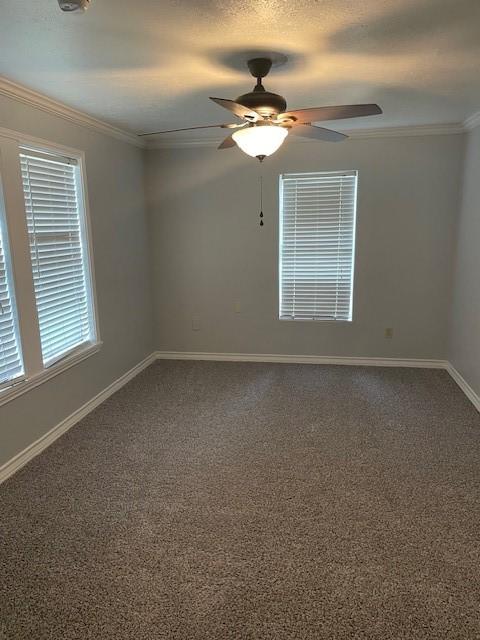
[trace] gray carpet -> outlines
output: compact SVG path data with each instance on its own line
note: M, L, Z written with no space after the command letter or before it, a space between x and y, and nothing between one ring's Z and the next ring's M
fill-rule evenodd
M240 363L162 362L150 367L0 488L0 638L19 640L272 639L480 639L480 416L445 372L430 370Z

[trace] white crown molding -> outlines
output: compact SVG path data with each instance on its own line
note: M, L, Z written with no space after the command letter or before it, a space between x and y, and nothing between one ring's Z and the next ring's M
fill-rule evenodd
M51 98L45 96L35 91L17 84L0 76L0 94L22 103L60 117L68 121L102 133L139 147L145 147L144 142L133 133L126 131L90 116L78 110L63 104Z
M480 125L480 111L479 111L475 113L474 113L465 120L463 124L464 128L468 131L473 129Z
M166 149L171 149L190 148L199 147L203 148L216 147L220 144L222 138L195 138L194 137L185 140L181 139L169 139L157 140L145 138L146 142L145 146L147 150Z
M141 362L125 373L99 393L37 440L0 467L0 484L6 480L44 450L97 407L156 360L156 354L151 354Z
M464 133L465 129L461 123L449 123L445 124L436 124L405 126L389 127L366 129L342 130L342 132L348 135L350 140L378 138L405 137L440 135L451 135ZM222 141L223 137L219 137L201 138L203 137L191 138L187 140L170 138L169 140L148 140L145 148L150 149L186 148L197 147L216 147ZM289 144L308 144L317 143L317 141L311 139L291 136L289 139Z
M447 123L445 124L434 124L388 127L359 130L347 130L345 133L354 139L388 137L430 136L433 135L445 135L460 134L465 132L461 123Z
M113 137L141 148L158 149L201 147L217 147L223 138L203 138L199 137L186 140L172 138L168 140L142 139L132 132L127 131L105 122L26 87L0 76L0 94L33 107L58 116L66 120ZM473 114L461 123L431 124L348 130L344 130L351 140L372 138L459 134L472 129L480 125L480 111ZM289 143L311 143L316 141L310 139L292 138Z
M112 125L12 81L0 76L0 94L20 102L58 116L68 121L100 132L141 148L154 149L201 147L210 147L217 146L223 138L192 138L185 140L172 138L168 140L142 139L135 134ZM480 110L467 118L461 123L434 124L386 127L366 129L344 130L351 140L385 137L393 137L460 134L473 129L480 124ZM310 139L294 138L289 143L311 143L316 141Z

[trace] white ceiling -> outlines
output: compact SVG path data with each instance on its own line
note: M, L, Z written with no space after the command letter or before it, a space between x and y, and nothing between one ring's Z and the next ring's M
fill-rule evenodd
M251 89L254 81L247 73L235 69L235 60L241 51L265 49L283 52L291 58L287 65L272 72L265 82L267 88L285 95L291 108L347 103L376 102L384 109L384 116L340 123L338 128L394 126L420 124L459 122L480 109L480 0L94 0L86 14L66 14L60 11L56 0L0 0L0 75L115 125L137 132L229 121L228 114L207 99L209 95L232 98Z

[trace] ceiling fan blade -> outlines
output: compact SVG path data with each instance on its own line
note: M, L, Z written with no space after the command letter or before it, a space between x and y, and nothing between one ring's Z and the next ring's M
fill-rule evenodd
M240 118L246 119L254 122L262 118L262 116L256 112L232 100L210 97L211 100L230 111Z
M218 149L224 149L234 147L236 144L231 134L230 135L226 137L218 147Z
M292 135L297 135L303 137L326 141L333 142L339 142L349 137L342 133L321 127L318 127L311 124L301 124L292 126L289 130Z
M147 133L138 134L139 137L168 133L201 129L216 128L235 128L244 124L231 123L233 124L223 124L207 125L190 127L159 131Z
M360 104L358 105L343 105L301 109L290 111L281 114L276 118L279 120L287 120L290 118L295 119L299 124L330 120L334 120L361 117L381 114L382 110L377 104Z

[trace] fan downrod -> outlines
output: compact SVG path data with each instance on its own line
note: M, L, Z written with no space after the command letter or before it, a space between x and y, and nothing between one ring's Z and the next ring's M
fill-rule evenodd
M253 77L257 78L257 83L252 91L237 97L236 102L255 111L265 118L271 118L285 111L287 106L285 98L281 95L266 91L262 83L262 79L268 74L274 61L270 58L264 57L256 57L248 60L247 65Z

